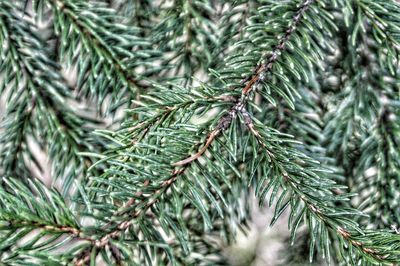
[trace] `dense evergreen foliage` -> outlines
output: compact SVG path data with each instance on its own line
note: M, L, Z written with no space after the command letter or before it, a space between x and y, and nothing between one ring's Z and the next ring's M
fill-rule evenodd
M400 261L400 110L399 92L400 4L393 0L106 0L0 0L0 91L3 114L0 131L0 265L205 265L224 265L223 247L235 241L237 230L245 230L250 220L250 199L254 194L262 205L273 209L272 225L285 213L289 214L288 224L291 235L287 242L286 265L323 260L333 265L397 265ZM51 164L50 183L45 181L46 165L38 154L45 154Z

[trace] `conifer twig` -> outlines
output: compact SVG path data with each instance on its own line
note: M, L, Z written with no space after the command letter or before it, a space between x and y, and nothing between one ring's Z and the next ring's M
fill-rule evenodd
M315 0L305 0L297 11L285 33L279 40L278 44L273 49L266 62L256 67L255 72L252 77L248 77L243 80L247 82L243 89L241 98L230 110L227 115L223 116L217 124L216 128L211 132L204 146L194 155L181 161L173 163L174 166L182 166L197 159L205 152L207 148L222 131L228 128L231 123L238 113L243 113L248 100L248 95L253 91L257 84L265 79L267 74L271 71L274 63L285 48L287 42L292 34L295 30L303 15L314 1Z
M129 216L131 220L122 222L118 225L116 230L104 236L99 240L95 242L96 247L103 248L108 245L110 240L117 237L133 223L133 220L150 208L157 200L158 196L168 189L177 179L179 175L183 174L185 170L191 163L199 158L205 153L207 149L219 134L223 131L228 128L231 123L239 112L248 116L248 112L244 108L248 100L248 95L256 84L265 78L266 73L272 70L273 63L276 61L279 55L285 48L286 43L295 29L303 14L309 7L313 0L305 0L296 13L292 20L291 24L288 28L285 35L280 39L277 46L273 49L271 54L268 58L266 63L261 65L243 89L241 98L230 110L227 115L223 116L219 121L215 129L210 132L202 148L195 154L183 160L174 163L171 165L178 167L183 167L178 169L174 169L169 179L165 180L159 189L154 192L152 196L147 198L154 198L148 202L145 207L133 213ZM81 266L90 260L90 253L89 253L73 263L77 266ZM132 199L128 203L129 206L136 201Z

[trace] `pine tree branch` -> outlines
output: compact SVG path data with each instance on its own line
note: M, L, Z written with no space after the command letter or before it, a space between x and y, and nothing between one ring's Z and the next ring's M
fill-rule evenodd
M178 175L183 174L190 164L197 160L207 149L210 145L221 132L228 128L232 121L239 113L243 114L247 114L247 112L244 108L244 106L247 102L247 97L251 90L253 85L263 79L262 75L264 70L267 72L271 70L273 62L275 62L279 53L285 48L285 42L287 41L294 30L302 15L308 8L312 1L306 0L293 18L293 21L286 34L282 38L265 64L260 67L261 70L257 70L250 81L243 90L241 100L236 103L227 114L219 120L215 129L210 132L202 148L194 155L184 160L174 163L173 166L182 167L178 169L174 169L169 179L165 180L152 196L146 198L152 199L146 203L144 208L130 214L131 221L126 220L118 224L117 228L118 229L102 237L96 244L96 247L103 248L109 244L110 239L116 238L132 224L135 218L139 217L157 201L158 196L165 192L172 183L176 181ZM78 255L74 265L83 265L90 260L90 252ZM136 201L131 199L128 203L128 207ZM139 192L137 193L141 195L143 193Z
M293 171L292 167L288 167L288 162L281 163L271 150L271 144L266 141L262 135L256 128L249 113L244 110L242 111L246 125L263 148L268 155L268 157L275 169L279 169L278 175L283 175L282 183L282 187L290 189L296 196L298 201L302 201L307 208L307 212L312 213L315 219L319 220L319 222L323 223L334 232L341 236L349 243L367 255L372 257L379 262L391 262L391 260L387 261L386 258L390 256L389 253L371 247L370 239L366 238L356 240L359 236L362 229L355 225L354 232L350 232L342 227L343 224L347 224L345 220L342 221L340 216L332 215L331 211L322 209L313 203L312 196L306 192L302 191L303 190L301 182L296 179L293 179L289 173ZM334 212L341 212L344 214L349 211L345 209L341 210L340 211L338 206ZM261 124L257 126L260 128Z
M88 159L77 154L88 149L94 150L93 146L83 141L87 138L88 126L84 124L96 122L83 117L69 106L72 101L71 91L59 71L59 66L50 59L46 45L35 33L35 26L26 20L27 13L24 18L19 17L23 12L18 4L14 6L5 2L0 2L0 8L4 9L0 16L2 31L5 35L2 40L3 46L2 52L5 59L1 65L2 69L6 69L5 78L11 85L9 91L2 91L10 100L7 111L9 116L3 126L5 130L0 139L3 148L1 156L7 175L25 178L31 175L29 165L21 165L26 160L31 160L41 171L40 164L37 160L33 151L27 140L30 134L38 144L46 148L53 163L52 167L54 178L64 178L64 193L68 192L73 179L82 176L88 166ZM60 155L59 150L65 151ZM73 169L68 169L69 165Z
M58 237L54 238L49 238L49 241L39 244L40 240L37 236L54 235L58 236L63 235L67 235L75 239L92 241L90 238L86 237L78 224L74 215L66 205L61 196L56 190L47 188L40 182L36 180L30 180L26 185L15 179L2 178L3 183L0 189L0 228L2 232L0 235L0 253L6 253L8 247L12 247L22 254L24 250L28 250L36 245L41 245L41 249L51 248L58 241ZM28 233L33 233L30 237L29 241L21 241Z
M27 128L29 127L32 114L36 104L35 95L37 91L26 90L18 96L24 98L24 103L19 107L13 107L10 111L10 115L15 112L19 115L15 115L15 120L11 119L1 126L7 130L2 135L1 139L3 151L1 155L2 166L7 174L16 174L18 177L31 172L24 162L22 154L25 150L22 146L27 146L27 141L25 136L27 133ZM38 85L37 81L33 77L31 73L26 67L26 61L21 57L20 50L24 48L23 46L19 47L19 42L20 38L12 35L13 30L9 23L15 23L16 15L12 13L13 9L11 5L0 2L1 13L0 14L0 24L3 34L2 39L2 43L8 42L9 46L8 49L2 49L2 53L9 58L11 64L22 73L31 84ZM17 93L17 91L10 91L9 99L13 99ZM20 79L15 79L16 87L18 87L20 83ZM3 82L3 88L0 92L4 94L5 86L5 82ZM5 59L3 64L7 62Z
M379 14L389 15L390 11L388 11L394 7L399 7L397 2L390 0L381 2L379 1L370 5L368 5L372 2L364 3L364 0L354 0L355 4L360 7L364 14L369 20L372 24L374 28L378 31L380 35L387 39L391 44L393 48L398 50L400 47L400 43L393 34L388 27L389 27L390 22L388 19L380 17ZM394 34L398 34L398 25L396 25L397 32L394 32ZM399 21L394 20L396 24Z
M147 199L152 199L146 203L144 207L129 215L130 220L126 220L122 222L117 225L117 229L105 235L100 239L93 242L95 247L101 249L111 245L110 244L111 240L118 238L121 234L131 226L135 219L143 215L157 202L159 197L168 190L177 179L178 179L179 175L183 174L186 168L186 167L178 170L174 170L171 175L169 179L165 180L161 185L154 193L153 195L147 197ZM81 253L76 256L77 260L74 261L74 265L78 266L82 266L86 264L90 259L90 253L85 255ZM126 204L128 208L135 202L131 201Z
M128 82L132 87L137 88L137 82L135 79L133 74L129 72L128 68L120 61L120 59L115 57L114 52L110 50L109 46L105 44L105 41L99 36L95 34L91 28L89 28L79 20L79 15L75 13L72 6L70 6L68 1L58 0L45 0L50 4L54 6L69 19L76 29L80 32L82 37L86 38L89 43L93 44L95 51L100 51L107 61L113 64L118 73L120 73L124 80Z
M352 43L354 46L358 35L363 35L367 32L374 38L367 38L371 41L374 40L379 47L385 47L385 49L378 49L374 54L378 55L381 66L386 66L394 77L400 61L400 41L399 37L400 29L400 20L394 15L400 6L399 3L393 0L376 1L362 0L356 0L346 3L344 11L346 26L350 20L357 20L353 25L353 31L351 34Z
M32 221L32 222L27 221L23 220L20 221L14 220L10 221L9 221L7 225L7 229L17 229L22 227L27 228L25 227L39 229L46 231L57 233L64 233L69 235L75 238L78 238L84 240L91 240L83 236L83 232L78 229L78 228L66 226L56 225L49 225L45 223L37 222Z
M117 229L105 235L99 240L92 241L93 245L100 249L104 248L110 245L111 240L116 239L135 222L135 219L145 214L158 200L160 196L164 194L185 171L190 165L190 163L186 163L184 167L176 168L173 170L169 178L162 182L158 189L151 195L146 196L147 203L142 207L133 213L129 213L128 217L123 221L116 225ZM82 266L86 264L90 259L90 253L84 254L86 251L82 252L75 257L79 259L74 260L74 265L78 266ZM113 216L118 216L123 214L128 209L132 207L136 202L136 198L133 198L127 202L121 209L116 212ZM138 197L142 196L143 192L139 191L134 194ZM150 180L145 180L143 186L145 187L149 184ZM139 203L143 205L143 201Z
M174 6L167 5L163 8L164 2L161 6L160 15L160 22L151 34L155 36L154 41L165 54L162 59L160 70L165 79L170 79L171 77L182 77L185 85L192 84L194 76L202 70L206 71L213 59L211 54L214 48L217 47L217 38L216 23L213 19L215 10L218 4L208 0L196 0L184 1L174 1ZM202 54L198 53L202 50Z
M273 48L272 52L268 57L265 63L258 66L256 68L253 75L247 77L241 82L246 84L243 89L241 98L231 109L228 114L221 118L216 127L213 131L211 131L203 148L196 154L184 160L172 164L175 166L183 166L197 159L205 152L207 148L221 132L228 128L232 121L238 114L243 112L248 100L248 96L256 87L260 82L264 81L267 73L271 71L274 63L285 48L287 42L294 31L295 31L296 27L304 13L315 0L304 0L295 15L292 19L291 24L287 29L284 35L280 39L277 45Z
M382 107L379 116L371 130L371 132L365 139L362 144L362 150L357 168L359 176L356 180L355 190L360 191L360 204L359 208L370 215L361 222L376 228L388 228L393 224L396 228L400 221L400 216L395 210L397 205L395 188L399 182L397 178L396 173L400 167L398 159L398 153L400 142L397 136L399 130L397 112L393 111L394 108L389 103ZM368 176L365 172L372 167L376 168L373 174Z
M107 107L107 111L113 110L135 98L138 99L140 95L140 90L147 87L140 73L151 67L151 61L159 53L151 48L151 42L145 37L140 36L140 29L122 24L122 20L115 10L108 7L105 3L85 1L77 2L70 0L37 0L34 7L37 13L47 12L47 5L52 9L55 32L61 38L59 50L61 60L65 60L68 66L77 68L77 87L79 95L91 99L96 99L99 106L98 111L108 96L111 96L111 100Z
M392 57L386 55L391 48L381 50L381 44L371 37L375 35L372 27L355 35L360 17L366 20L358 8L358 14L343 32L339 46L342 50L342 56L338 58L338 69L346 69L347 71L339 75L341 92L336 94L335 104L337 108L330 110L326 115L325 139L329 142L328 149L329 153L336 157L337 165L343 168L347 183L351 190L358 193L356 206L371 217L359 217L360 224L373 228L389 228L391 223L396 223L396 215L390 209L385 209L386 204L380 206L378 202L384 202L394 195L388 188L380 187L378 179L393 180L391 175L380 166L394 161L392 156L387 156L384 151L392 141L386 137L386 129L379 126L381 120L382 110L386 108L387 97L393 99L396 92L394 83L396 79L391 78L390 67L386 69L386 61L390 65L395 64ZM390 169L397 169L395 162ZM364 131L368 127L370 134ZM391 125L391 122L387 121L387 126ZM381 57L382 52L385 56Z
M177 179L177 175L184 173L185 169L205 152L211 143L219 133L227 128L230 124L235 116L239 113L246 112L243 108L243 102L238 102L230 111L230 112L219 121L215 129L209 133L209 135L206 139L205 143L199 152L193 156L189 157L189 158L173 164L175 166L182 166L184 168L174 169L171 177L162 183L160 188L155 191L155 193L146 198L153 199L146 203L144 209L141 209L135 212L130 215L131 220L126 220L118 224L117 230L110 233L101 238L96 244L98 247L103 248L109 244L110 239L114 238L119 237L121 233L129 227L132 223L134 219L141 215L154 204L157 200L158 196L165 192L170 185ZM90 253L86 253L86 255L80 256L82 255L77 256L78 260L74 261L76 265L83 265L90 260ZM283 41L282 43L281 41L278 49L284 49ZM130 200L127 205L129 206L135 202L135 200ZM304 8L301 8L299 12L303 12ZM272 56L272 61L276 60L276 58ZM141 192L138 192L138 196L142 194ZM278 53L278 50L274 50L275 53ZM248 94L248 90L244 93ZM261 73L256 73L257 76Z
M143 190L147 188L152 181L148 179L144 179L141 189L135 192L135 198L132 198L126 202L123 206L117 209L112 215L112 217L116 217L125 216L120 222L116 223L112 221L101 227L107 232L109 227L113 226L115 228L112 231L104 235L98 240L92 241L91 245L99 249L110 248L111 242L116 239L134 223L136 219L142 216L157 203L160 197L164 195L173 184L177 181L179 177L183 175L188 168L190 164L187 164L183 167L179 167L173 168L169 177L156 186L152 185L152 190L151 194L147 193L142 201L138 202L138 198L144 195ZM142 139L146 138L147 134L151 132L150 128L160 123L173 112L186 107L191 104L195 104L197 102L190 97L188 101L184 101L179 104L173 102L171 107L164 105L162 111L144 122L139 122L134 126L128 128L129 131L136 131L142 133L138 136L132 135L133 139L130 140L130 143L139 144ZM75 256L74 265L85 265L90 259L90 247ZM230 97L218 96L216 97L208 97L201 100L209 103L223 101L229 101ZM133 152L136 148L135 146L131 146L128 152ZM129 159L126 155L121 161L125 162ZM200 144L200 142L193 147L193 149L197 149ZM139 107L135 109L138 111Z
M250 113L246 110L245 106L248 100L248 94L256 88L257 84L265 79L265 75L272 70L272 66L284 49L286 44L296 27L304 13L313 1L311 0L306 0L300 7L293 18L291 24L284 35L279 41L277 46L273 49L271 54L264 64L257 66L252 77L245 78L242 82L245 86L242 91L242 97L232 108L227 115L221 118L216 127L209 135L206 142L200 150L194 155L186 159L172 164L175 166L184 166L198 159L203 154L218 135L229 126L233 119L239 114L243 116L247 127L266 151L271 160L275 161L273 152L269 150L268 145L262 140L259 132L255 128ZM292 188L295 193L300 193L298 196L304 203L308 210L313 214L315 218L329 227L343 237L346 241L365 254L381 262L386 260L389 254L379 252L376 249L368 247L369 239L365 240L368 244L353 239L353 234L338 226L344 222L333 221L327 216L316 206L311 203L304 194L298 191L297 184L295 185L285 169L285 165L279 165L277 169L282 169L282 175Z

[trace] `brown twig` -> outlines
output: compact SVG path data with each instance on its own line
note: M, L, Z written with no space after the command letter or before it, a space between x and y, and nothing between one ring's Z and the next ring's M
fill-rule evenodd
M197 159L204 153L215 138L219 134L220 130L221 129L216 128L216 129L212 131L207 139L205 144L196 154L181 161L173 163L172 165L175 166L182 166L188 164L193 161Z
M7 225L10 227L18 227L22 226L33 227L44 230L66 234L76 239L89 241L93 241L92 239L84 235L82 231L78 228L69 226L65 226L49 225L37 222L17 221L12 221Z

